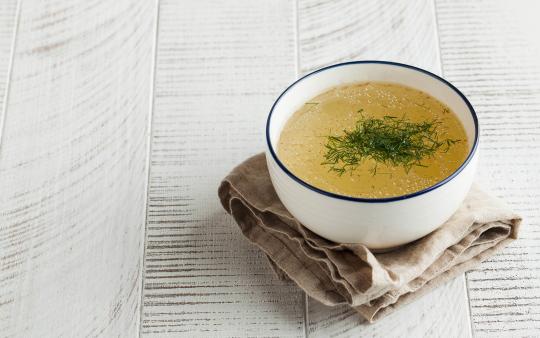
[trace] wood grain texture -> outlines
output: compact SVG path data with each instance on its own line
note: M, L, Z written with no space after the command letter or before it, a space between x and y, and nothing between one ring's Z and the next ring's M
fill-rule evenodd
M301 73L336 62L360 59L379 59L403 62L419 66L437 73L441 73L433 3L428 0L402 1L363 1L343 0L331 2L312 0L300 0L298 9L299 45L299 68ZM323 306L310 298L308 302L308 336L313 337L352 337L361 336L372 337L466 337L471 335L466 287L464 276L459 278L435 290L418 301L370 326L353 311L344 307L332 308Z
M463 278L456 278L413 303L407 305L383 319L372 324L368 324L355 312L344 306L329 308L313 300L309 301L309 316L308 337L370 337L374 338L403 337L424 337L428 338L437 337L466 337L470 334L465 298L465 291Z
M439 27L444 74L469 97L479 116L481 129L480 165L478 179L495 194L506 201L524 217L520 239L472 272L467 275L470 295L473 326L476 337L540 337L540 64L540 42L538 38L540 5L537 1L438 1L436 5Z
M299 54L299 68L302 73L330 64L344 61L357 60L387 60L407 63L439 72L438 46L435 33L436 27L432 2L428 0L412 0L383 1L369 0L365 1L343 0L328 1L312 0L298 0Z
M138 332L147 173L147 156L153 55L152 48L155 35L155 1L36 1L26 0L22 2L0 155L0 337L32 337L135 336Z
M144 337L223 337L254 336L295 337L304 336L304 295L294 285L276 280L264 256L244 239L231 217L227 215L219 203L217 191L220 181L232 168L247 157L264 149L263 136L265 118L275 97L295 76L294 39L294 3L289 1L256 2L249 0L194 2L165 1L160 2L160 14L151 154L142 331Z

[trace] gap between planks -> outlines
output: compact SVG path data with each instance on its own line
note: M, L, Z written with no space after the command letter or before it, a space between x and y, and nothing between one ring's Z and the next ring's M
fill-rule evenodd
M151 158L153 127L152 129L153 124L155 92L157 57L157 50L159 34L159 22L160 0L155 0L155 11L154 15L155 20L154 31L154 37L152 49L152 60L150 80L151 80L150 89L150 98L147 135L148 135L147 144L147 154L146 169L147 173L145 185L145 196L144 207L145 205L143 231L142 235L143 241L143 246L140 259L141 265L141 271L139 276L140 280L140 292L138 326L138 337L142 337L142 329L144 301L144 288L146 272L145 273L146 262L145 258L146 248L146 242L148 226L149 196L149 192L151 172Z
M0 160L1 160L3 137L7 112L7 106L9 98L10 86L11 86L12 70L14 62L14 58L16 46L17 36L19 25L21 10L21 0L17 0L15 14L15 19L13 24L12 33L12 39L10 45L10 54L9 58L7 71L6 76L6 87L4 93L1 112L0 121Z

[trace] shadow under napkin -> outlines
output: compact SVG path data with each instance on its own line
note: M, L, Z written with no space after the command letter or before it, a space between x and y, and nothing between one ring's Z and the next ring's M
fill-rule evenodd
M385 316L396 308L409 302L448 280L476 266L516 238L521 218L510 210L505 204L474 186L457 212L442 226L427 236L393 251L385 253L374 253L364 246L357 244L338 244L322 238L301 225L282 205L273 188L267 169L265 155L259 154L238 165L222 182L217 193L224 208L232 215L246 237L265 252L278 277L291 279L311 297L326 305L349 304L370 322Z

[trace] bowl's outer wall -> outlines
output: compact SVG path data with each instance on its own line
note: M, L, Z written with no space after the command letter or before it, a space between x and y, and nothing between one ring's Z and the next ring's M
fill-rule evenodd
M386 249L405 244L425 236L447 221L463 201L471 187L473 181L478 155L477 151L467 166L451 180L437 188L422 194L405 199L387 202L372 203L346 200L324 195L310 189L300 184L287 175L279 166L268 152L266 158L271 179L278 196L291 214L305 226L322 237L338 243L358 243L363 244L372 249Z

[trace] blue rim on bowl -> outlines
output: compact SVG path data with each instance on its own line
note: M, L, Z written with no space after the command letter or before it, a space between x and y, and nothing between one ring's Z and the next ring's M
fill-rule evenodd
M351 201L373 203L379 203L397 201L414 197L431 191L443 185L451 180L461 172L465 168L472 158L478 147L479 135L479 128L478 119L475 111L471 104L462 92L449 82L439 76L428 71L411 65L388 61L367 60L365 61L355 61L340 63L325 67L312 72L300 78L293 83L282 92L273 104L268 116L266 126L266 141L271 154L274 159L279 166L288 176L308 189L333 198ZM316 187L304 181L289 171L276 154L270 140L270 124L273 112L275 107L282 97L286 93L297 84L306 78L323 71L334 68L352 64L382 64L412 69L430 76L444 83L459 95L466 104L473 118L475 130L474 142L472 147L464 162L449 176L433 185L422 190L409 194L385 198L361 198L337 194L326 191Z

